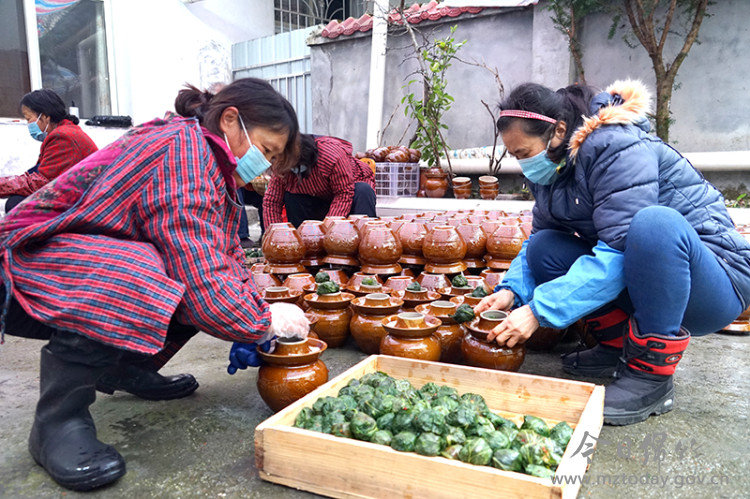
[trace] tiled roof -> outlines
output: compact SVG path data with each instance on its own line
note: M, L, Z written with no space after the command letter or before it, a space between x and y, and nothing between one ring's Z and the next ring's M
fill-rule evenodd
M404 11L403 17L395 8L388 15L388 23L403 24L404 18L411 24L416 24L426 20L434 21L446 17L457 17L464 13L477 14L487 7L448 7L433 0L421 5L416 3ZM350 35L356 32L365 32L371 30L373 25L372 15L366 14L358 18L351 17L342 22L334 20L325 26L321 34L322 37L332 39L342 35Z

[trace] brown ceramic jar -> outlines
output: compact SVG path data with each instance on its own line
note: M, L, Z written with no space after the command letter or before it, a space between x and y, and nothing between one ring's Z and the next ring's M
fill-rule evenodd
M401 291L405 290L408 286L410 284L415 281L414 277L406 276L390 276L386 281L384 285L392 290L392 292Z
M423 287L433 291L436 291L442 288L448 287L450 286L450 282L444 274L440 273L436 273L422 272L416 279L420 284Z
M446 172L439 167L433 167L428 169L425 175L426 179L424 183L424 189L427 197L434 198L440 198L444 197L447 191L449 184Z
M383 293L374 293L353 299L351 305L354 313L350 323L350 332L359 349L367 354L378 354L382 338L387 334L382 325L383 319L388 316L396 313L403 304L402 300Z
M406 289L402 291L394 291L391 295L404 301L402 309L404 311L413 311L417 305L438 300L442 297L438 292L429 290L424 288L420 291L413 291Z
M525 238L523 233L518 225L513 226L505 225L501 225L488 237L487 244L487 254L486 258L488 267L492 269L505 269L509 268L511 262L517 255L520 251Z
M439 340L433 333L442 325L438 318L413 312L404 312L384 318L382 324L387 333L380 343L380 354L431 361L439 361L441 353Z
M328 370L324 363L319 359L320 355L326 348L326 343L317 339L307 338L300 341L287 342L283 339L278 339L276 349L270 353L258 351L264 363L258 371L257 386L259 393L266 404L276 413L280 410L306 395L328 380Z
M377 222L383 225L376 225L372 222L365 225L361 233L361 237L358 250L359 252L359 258L362 263L361 271L368 274L391 275L397 274L401 271L401 267L398 262L402 253L402 246L399 238L385 222Z
M466 223L462 223L455 228L466 244L467 248L466 254L463 261L469 270L479 269L483 269L486 265L483 258L486 252L486 248L487 236L479 224Z
M427 232L424 223L419 221L410 221L401 225L397 234L402 246L402 255L399 262L405 264L424 265L425 261L422 254L422 247L425 236Z
M548 327L539 327L526 342L525 345L529 350L540 351L548 351L554 349L560 342L565 334L565 331Z
M322 261L327 264L350 266L357 266L359 263L356 257L360 241L359 234L352 221L344 219L345 220L334 220L327 232L323 240L323 244L327 254Z
M340 216L326 216L323 220L322 226L321 227L324 233L327 233L330 228L333 224L335 222L341 220L346 220L346 217Z
M309 293L303 297L311 309L307 313L317 321L311 328L330 348L336 348L344 344L349 335L349 325L352 317L352 313L349 305L354 298L354 294L343 292L331 293L333 294L319 295L315 293Z
M252 272L251 275L256 288L259 293L262 293L264 289L274 286L281 286L281 282L279 278L269 273L256 272Z
M282 286L272 286L264 289L262 296L264 300L269 303L282 302L296 304L303 292L302 290L291 290L290 288Z
M472 189L471 180L469 177L455 177L452 181L453 190L455 198L460 199L466 199L470 197Z
M316 267L321 265L321 260L325 255L325 250L323 246L323 239L325 235L322 228L323 222L316 220L304 220L297 230L305 248L305 253L300 263L307 267Z
M462 358L461 345L466 331L464 327L449 316L455 314L457 308L456 304L449 301L442 301L438 300L431 303L419 305L415 308L415 311L424 315L431 315L440 319L441 324L434 334L440 340L441 348L441 354L440 361L451 363L460 363Z
M289 274L293 273L304 272L305 268L299 263L305 253L305 248L299 235L295 229L289 225L285 224L273 224L264 238L262 246L262 251L268 262L265 268L265 272L276 274Z
M466 266L462 261L466 256L467 246L457 231L456 228L448 225L435 226L431 231L427 233L423 242L422 252L427 262L425 266L425 271L435 273L458 273L466 270Z
M517 371L522 364L525 357L525 345L520 345L512 348L502 347L495 342L487 343L487 336L490 331L507 317L507 313L500 311L495 310L482 312L479 317L469 323L466 327L469 333L464 338L462 345L462 353L466 364L476 367L510 371Z
M484 269L479 275L484 278L488 293L492 293L497 285L501 283L505 275L505 271L497 271L490 269Z

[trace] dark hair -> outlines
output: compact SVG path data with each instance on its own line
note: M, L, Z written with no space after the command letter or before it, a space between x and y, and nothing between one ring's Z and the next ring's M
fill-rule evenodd
M182 116L195 118L212 133L222 135L220 124L221 115L226 108L232 106L237 108L248 131L256 127L262 127L277 132L288 132L288 140L282 156L275 161L271 168L275 174L284 175L296 165L299 154L299 127L296 113L291 104L266 81L258 78L243 78L235 81L224 87L214 95L209 92L203 92L190 84L181 90L175 100L175 110Z
M318 147L315 139L315 135L307 134L300 134L300 151L299 164L307 166L308 170L302 175L305 176L310 173L317 163L318 157Z
M500 110L521 110L541 114L566 123L566 134L562 144L549 150L548 154L553 161L561 161L566 153L570 139L575 131L583 123L583 117L590 115L589 106L590 101L596 94L596 90L589 86L577 84L562 88L556 91L535 83L524 83L515 88L510 94L500 105ZM497 119L497 128L500 133L506 130L515 122L520 122L525 133L532 136L543 137L546 141L554 132L555 124L540 120L514 117L502 117Z
M39 89L26 94L21 100L19 106L19 111L23 105L39 115L44 114L48 116L53 123L59 123L65 119L71 120L74 124L79 124L79 120L75 115L70 115L61 97L54 91L50 89Z

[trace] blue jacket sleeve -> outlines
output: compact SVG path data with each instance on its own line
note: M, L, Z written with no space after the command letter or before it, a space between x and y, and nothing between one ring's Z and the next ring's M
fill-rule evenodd
M509 289L514 293L515 297L514 308L527 304L533 295L536 284L526 259L526 250L529 239L526 239L523 243L518 255L512 261L509 269L500 284L496 286L494 291L496 292L502 289Z
M562 329L615 299L625 287L623 268L624 257L622 252L610 247L600 240L593 250L594 255L583 255L577 259L566 274L551 281L542 284L535 289L529 305L541 326Z

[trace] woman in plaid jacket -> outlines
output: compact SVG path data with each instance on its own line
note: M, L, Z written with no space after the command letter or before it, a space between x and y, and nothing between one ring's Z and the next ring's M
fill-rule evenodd
M285 169L296 163L299 135L296 115L291 105L264 80L243 79L226 86L214 96L191 87L181 91L174 105L179 113L141 125L48 183L0 221L0 258L5 296L2 318L3 333L50 340L42 350L40 373L40 396L28 446L33 457L61 485L76 490L87 490L112 482L125 473L125 462L115 449L98 441L88 406L95 400L95 387L108 393L120 388L147 399L179 398L191 393L199 386L191 375L164 377L155 372L177 349L199 330L225 340L251 344L264 341L273 332L274 312L256 291L236 235L240 216L236 190L267 167Z

